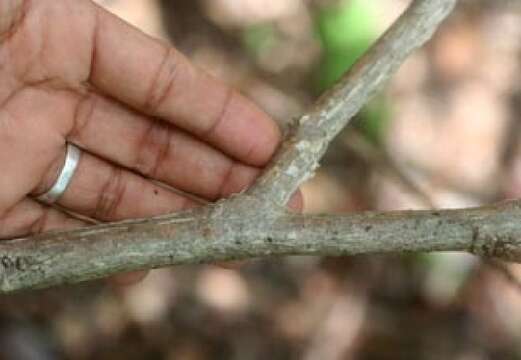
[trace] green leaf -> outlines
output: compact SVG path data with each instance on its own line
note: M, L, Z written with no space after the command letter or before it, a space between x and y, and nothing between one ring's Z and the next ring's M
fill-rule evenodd
M320 68L318 90L322 91L331 86L369 47L377 37L377 28L374 23L375 3L371 1L359 0L344 0L333 6L322 9L317 15L316 26L317 24L317 33L322 45L324 57L323 62Z

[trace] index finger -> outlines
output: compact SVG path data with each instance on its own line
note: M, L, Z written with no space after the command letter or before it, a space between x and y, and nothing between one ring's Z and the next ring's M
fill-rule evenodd
M164 43L152 38L96 5L97 25L95 31L90 79L91 83L102 91L143 112L166 120L212 144L231 156L248 164L262 166L270 159L280 139L280 133L276 124L250 101L235 91L217 81L208 74L192 65L180 52Z

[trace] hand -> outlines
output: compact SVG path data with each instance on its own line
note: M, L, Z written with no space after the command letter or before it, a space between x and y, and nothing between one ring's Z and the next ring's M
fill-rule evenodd
M247 99L189 63L184 56L169 46L149 37L88 0L1 0L0 8L0 239L31 235L52 229L76 227L84 224L53 208L38 203L33 196L46 192L56 180L64 162L66 142L71 142L82 149L82 157L70 185L58 202L61 207L100 221L110 221L151 216L185 209L198 205L193 200L155 183L160 182L211 201L241 190L249 186L273 154L280 140L280 133L275 123Z

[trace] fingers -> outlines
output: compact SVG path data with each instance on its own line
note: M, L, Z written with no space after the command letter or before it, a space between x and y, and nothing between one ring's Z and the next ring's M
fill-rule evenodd
M240 191L252 183L260 170L237 162L203 142L172 126L163 122L140 114L114 101L95 94L78 97L74 125L67 138L89 151L120 165L134 170L147 177L159 180L181 190L212 200Z
M4 176L0 176L0 186L4 191L0 192L0 214L31 192L43 192L51 186L63 164L65 136L70 132L73 141L77 140L80 145L124 167L132 168L182 190L211 199L215 199L242 190L250 184L258 174L259 170L234 161L213 148L181 131L131 111L113 101L102 99L93 103L91 111L87 110L89 105L78 106L78 95L67 91L51 92L36 88L31 88L18 94L0 113L0 162ZM108 215L109 219L151 215L148 211L121 214L119 210L116 215ZM82 203L88 200L89 206L80 210L89 214L100 207L103 214L103 201L97 206L92 199L84 199ZM94 173L93 185L107 178L96 173L96 169L91 170L81 177L90 179ZM87 118L75 130L71 123L74 118ZM92 194L99 194L101 190L98 186L88 191ZM135 203L127 202L123 205L134 209ZM164 210L172 211L179 206L174 206ZM145 182L141 176L133 175ZM69 130L59 131L63 127Z
M271 157L280 139L280 133L275 123L251 102L236 92L216 81L209 75L195 68L177 51L151 38L98 7L98 18L90 80L96 87L131 106L150 115L160 117L212 144L233 157L248 164L260 166L265 164Z
M30 191L36 187L48 165L61 155L64 142L63 138L52 125L53 120L70 116L70 111L59 101L48 103L48 97L46 92L41 92L35 89L28 89L21 91L0 109L0 217L8 209L23 199Z
M139 218L173 212L193 207L197 204L188 198L163 187L136 174L98 158L87 152L83 152L77 169L67 189L59 200L58 204L73 211L101 221L117 221L130 218ZM52 165L35 192L39 194L45 192L52 186L63 163L63 159Z
M86 224L65 214L62 212L47 206L41 204L31 199L25 198L4 214L0 219L0 239L10 239L33 235L56 229L70 229L85 226Z

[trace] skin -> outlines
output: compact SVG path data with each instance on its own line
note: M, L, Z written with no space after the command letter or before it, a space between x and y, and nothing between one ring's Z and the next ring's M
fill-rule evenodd
M280 133L275 123L249 100L194 66L180 53L168 45L146 35L88 0L1 0L0 5L0 230L0 240L35 234L54 229L63 229L87 225L62 211L38 203L33 197L48 190L55 181L64 161L66 142L72 142L84 150L78 168L69 187L57 203L60 207L102 222L144 217L178 211L199 205L192 198L176 192L171 187L212 202L247 188L271 158L280 141ZM300 207L300 195L294 199L294 207Z

